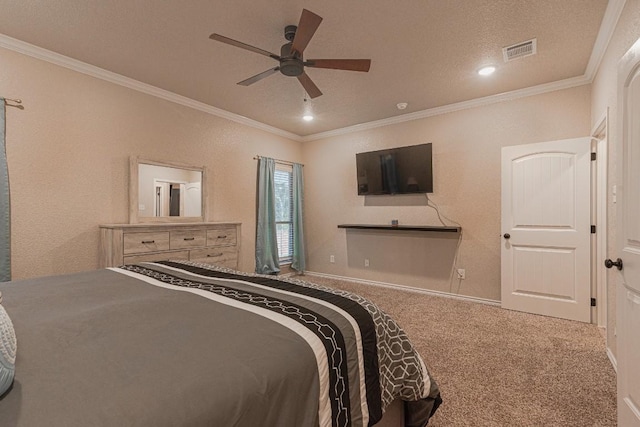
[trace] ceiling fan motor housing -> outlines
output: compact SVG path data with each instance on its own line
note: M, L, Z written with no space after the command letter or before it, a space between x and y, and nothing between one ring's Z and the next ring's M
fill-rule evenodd
M279 69L281 73L287 76L298 76L304 73L304 67L302 59L298 55L292 54L291 49L292 43L285 43L281 48L281 56Z

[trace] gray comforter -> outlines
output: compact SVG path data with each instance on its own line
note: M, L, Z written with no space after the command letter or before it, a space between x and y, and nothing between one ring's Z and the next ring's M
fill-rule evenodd
M398 397L406 401L407 425L424 426L440 402L438 388L402 330L372 303L358 296L296 280L250 275L193 263L162 262L0 284L4 305L15 326L18 343L15 380L12 390L0 400L0 424L10 426L369 426L380 420L385 407Z

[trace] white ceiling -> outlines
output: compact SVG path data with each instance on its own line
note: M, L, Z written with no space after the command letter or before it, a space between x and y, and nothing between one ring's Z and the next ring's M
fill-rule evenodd
M422 111L475 99L578 77L585 76L607 6L607 0L329 0L318 2L291 0L173 0L0 0L0 33L74 59L300 136L305 136ZM277 73L247 88L235 83L278 65L273 59L208 39L215 32L277 54L284 42L284 25L297 24L303 7L325 18L305 51L305 58L367 58L373 61L369 73L307 68L307 73L324 94L320 97L304 102L305 94L297 79ZM502 60L502 47L537 37L538 54L506 63ZM497 72L488 78L479 77L475 71L485 64L495 64ZM317 118L311 122L301 121L305 109L310 109ZM408 102L408 109L401 111L395 107L398 102Z

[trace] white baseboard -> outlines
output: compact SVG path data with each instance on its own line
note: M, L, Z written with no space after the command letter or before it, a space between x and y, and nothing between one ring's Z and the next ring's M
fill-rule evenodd
M616 358L612 352L610 348L607 347L606 352L607 355L616 373L617 373L617 362Z
M341 276L309 271L305 271L305 275L322 277L332 279L360 283L389 288L414 292L435 296L450 298L485 304L495 306L501 306L501 302L496 300L487 299L450 293L439 291L426 289L403 285L368 280L364 279Z

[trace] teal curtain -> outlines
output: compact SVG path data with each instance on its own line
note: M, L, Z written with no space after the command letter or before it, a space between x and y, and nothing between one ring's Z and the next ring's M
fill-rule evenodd
M303 192L304 188L303 179L303 167L299 164L294 164L293 167L292 205L293 215L293 254L291 268L301 273L304 272L306 266L305 257L304 232L303 227Z
M275 159L260 157L258 161L257 208L256 241L256 273L263 274L275 274L279 273L279 261L276 232L275 205L275 185L274 181L275 169Z
M7 162L5 138L6 133L5 118L5 109L6 107L4 98L0 98L0 193L0 282L11 281L11 247L10 240L11 236L10 227L10 204L9 181Z

